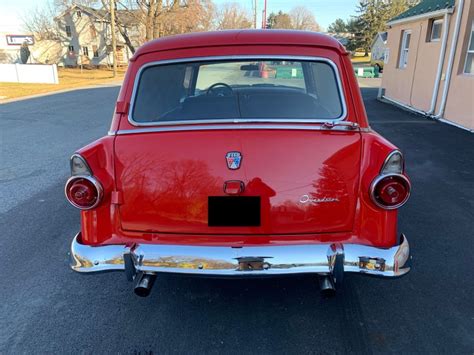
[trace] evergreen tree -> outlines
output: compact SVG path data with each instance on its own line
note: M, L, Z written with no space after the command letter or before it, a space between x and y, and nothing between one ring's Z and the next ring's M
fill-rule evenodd
M346 23L343 19L339 18L333 22L333 23L328 26L328 32L331 33L343 33L348 32Z
M267 20L267 28L270 29L291 29L293 28L291 19L290 15L281 11L280 11L276 14L272 12L269 16Z
M351 51L355 51L360 48L362 48L362 40L361 42L362 34L362 24L358 17L353 17L355 18L348 19L346 24L347 32L351 34L353 36L349 41L347 45L347 49Z
M372 42L378 32L386 31L386 23L392 18L407 10L414 2L409 0L393 0L389 1L381 0L360 0L356 11L360 14L357 18L359 33L356 34L356 41L358 45L358 48L362 48L365 52L367 56Z

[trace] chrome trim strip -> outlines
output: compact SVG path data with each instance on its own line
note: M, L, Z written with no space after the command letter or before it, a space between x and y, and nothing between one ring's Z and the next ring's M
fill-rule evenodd
M356 244L344 244L335 249L333 244L296 245L278 246L246 246L238 248L215 246L192 246L174 245L140 244L131 247L123 245L89 246L80 243L80 233L72 240L71 251L71 261L70 265L73 270L82 273L86 273L106 271L125 271L125 263L124 259L131 260L137 272L159 272L224 276L258 276L307 273L327 274L331 272L331 261L335 252L344 256L344 272L352 272L387 277L396 277L404 275L410 271L410 267L404 267L409 257L409 245L407 239L402 235L401 245L386 249ZM261 260L266 267L256 270L242 270L240 262L244 260ZM361 261L369 259L383 260L385 269L379 270L361 267Z
M394 154L400 154L402 161L402 171L398 173L401 174L404 172L405 166L405 162L404 157L401 151L397 149L396 149L391 152L390 152L384 161L380 170L380 173L381 175L386 165L390 159Z
M74 153L70 158L70 166L71 176L75 176L73 173L72 162L73 164L73 158L77 158L81 160L86 167L88 171L90 176L94 175L93 174L91 169L89 165L85 159L80 154L76 153Z
M358 129L360 128L359 124L355 122L345 121L339 121L335 120L333 121L328 121L323 123L322 126L323 129L327 129L329 130L333 129L337 127L346 127L350 129Z
M205 124L220 123L237 123L260 122L266 122L313 123L333 121L341 121L345 119L347 115L347 109L344 91L342 85L339 71L335 63L330 59L321 57L282 55L236 55L234 56L211 56L184 58L175 59L150 62L140 67L135 77L132 93L130 101L130 105L127 117L130 124L137 127L148 126L173 125ZM319 62L326 62L333 68L336 79L339 92L342 109L341 117L337 119L326 120L322 119L306 120L296 120L289 118L285 120L257 119L240 119L210 120L185 120L181 121L151 122L139 122L134 120L132 116L134 108L139 81L143 71L148 67L167 64L192 62L211 61L234 60L246 60L244 59L253 60L263 59L284 60L295 60Z
M284 124L280 125L272 124L225 124L221 125L218 124L214 125L184 125L160 127L152 127L124 130L120 130L113 132L109 132L109 135L121 135L159 132L193 131L210 130L240 130L245 129L252 130L250 129L263 130L296 130L327 131L359 132L359 128L351 126L335 126L331 129L325 128L320 125L300 125L296 124L294 125Z
M103 188L101 184L96 178L92 176L81 175L77 175L75 176L71 176L66 182L64 190L66 198L73 206L81 210L90 210L96 207L101 202L103 195ZM71 200L69 198L67 193L67 189L69 185L72 181L77 179L85 179L91 182L95 187L97 191L98 196L96 202L90 207L85 208L76 204Z
M406 203L410 196L411 192L411 184L409 180L405 175L401 174L381 174L376 177L371 184L369 190L369 194L371 199L374 204L383 209L388 210L392 210L397 209L401 207ZM390 177L393 176L401 178L408 184L408 192L406 197L403 201L396 205L392 206L387 206L382 204L375 199L375 197L374 193L376 185L383 179L387 177Z

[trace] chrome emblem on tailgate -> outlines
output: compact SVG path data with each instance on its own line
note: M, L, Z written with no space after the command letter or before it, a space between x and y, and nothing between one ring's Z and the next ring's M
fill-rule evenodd
M339 199L335 197L314 198L306 194L301 196L299 202L303 204L310 203L315 204L324 203L335 202L339 202Z
M231 151L233 152L228 152L226 155L226 160L228 168L232 170L236 170L240 168L240 165L242 160L242 156L240 152L236 151Z

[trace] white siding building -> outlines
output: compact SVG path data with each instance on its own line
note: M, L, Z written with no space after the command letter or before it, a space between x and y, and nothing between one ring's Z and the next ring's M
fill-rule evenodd
M97 66L102 65L111 65L113 61L112 55L111 34L111 27L108 15L105 11L78 5L74 5L55 18L58 28L59 40L62 46L62 55L61 62L67 66L75 66L80 64ZM116 15L120 18L120 22L127 25L127 32L134 46L137 47L141 41L141 24L134 19L133 13L118 10ZM125 44L125 40L117 29L116 31L117 45L117 61L118 65L126 65L133 54Z

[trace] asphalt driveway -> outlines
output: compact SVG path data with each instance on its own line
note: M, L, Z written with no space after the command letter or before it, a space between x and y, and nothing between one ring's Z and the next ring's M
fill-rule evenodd
M64 200L63 185L68 175L68 158L73 151L107 132L118 88L101 88L76 91L0 105L0 227L0 353L91 352L180 353L424 353L474 353L473 273L474 199L474 135L451 126L419 117L375 100L376 89L362 89L372 127L404 150L414 189L411 200L400 212L400 229L408 236L413 252L413 272L400 280L385 280L348 275L343 291L334 299L321 299L315 278L308 276L255 280L225 280L164 276L158 278L150 298L137 298L122 273L82 276L68 269L68 250L71 239L79 228L79 213Z

